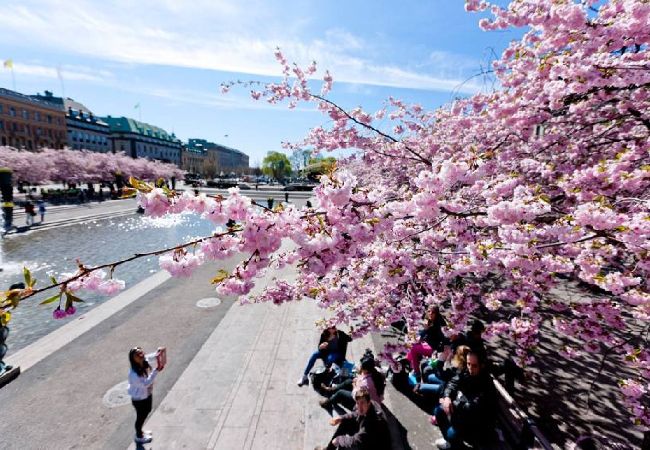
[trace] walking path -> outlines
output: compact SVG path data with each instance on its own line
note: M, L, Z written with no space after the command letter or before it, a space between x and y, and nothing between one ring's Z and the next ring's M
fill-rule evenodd
M0 400L19 422L36 420L39 425L5 441L7 448L25 448L26 443L58 442L52 448L67 448L80 427L89 431L75 437L84 448L126 448L118 444L132 439L134 414L129 402L117 408L109 408L101 402L105 390L122 382L128 370L123 350L136 343L144 343L147 347L166 344L170 347L168 367L161 374L154 393L154 410L146 427L156 434L151 448L224 449L312 449L318 445L326 445L335 429L328 424L329 416L318 404L319 396L310 386L298 387L296 382L318 340L319 330L315 321L329 314L308 299L279 306L268 304L238 305L204 312L192 319L197 313L196 302L212 289L206 283L208 267L192 279L169 279L161 274L154 275L145 288L135 287L98 308L24 350L12 356L11 363L23 365L23 374L0 391ZM427 423L427 416L388 385L385 404L399 422L393 422L394 448L430 448L438 430ZM52 211L52 220L60 214L59 225L78 216L87 221L93 212L104 214L105 201L101 208L90 205L91 214L80 212L86 205ZM197 320L192 339L197 345L181 343L187 333L169 335L167 323L181 321L192 327L188 320ZM367 347L377 351L370 336L352 342L348 351L349 361L358 361ZM296 275L287 269L270 273L257 284L260 290L273 276L291 279ZM8 424L0 429L6 438L21 431ZM206 333L199 330L199 316L206 325L215 327ZM118 200L115 204L132 211L129 200ZM408 433L406 446L400 442L400 430ZM146 320L146 327L139 330L131 318L142 324ZM209 321L205 314L223 316ZM69 380L93 381L79 384Z
M324 315L311 300L275 306L271 304L233 305L220 324L208 339L149 420L147 427L154 430L155 438L151 448L263 449L312 449L318 445L326 445L334 430L328 423L329 414L317 404L319 397L311 387L298 387L296 383L312 350L318 341L319 331L314 322ZM371 337L352 341L348 354L348 360L358 361L366 348L373 348ZM391 397L394 393L388 392L386 406L391 410ZM394 449L403 448L396 435ZM291 279L294 274L288 273L282 278ZM268 280L264 280L257 286L264 286Z

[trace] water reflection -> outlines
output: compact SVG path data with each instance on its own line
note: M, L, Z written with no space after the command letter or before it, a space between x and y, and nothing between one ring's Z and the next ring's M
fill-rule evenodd
M0 241L0 289L7 289L12 284L23 280L22 267L27 266L39 281L35 287L43 287L50 273L57 278L61 273L75 272L77 259L89 266L111 262L128 257L136 253L152 251L185 242L194 238L210 234L213 230L213 225L191 214L178 215L155 219L135 214L114 219L93 220L79 224L42 230L25 235L13 235ZM39 301L56 293L48 291L39 297L25 300L17 310L12 311L11 332L8 340L9 354L13 353L78 316L86 310L107 300L104 296L82 292L80 296L86 302L77 305L79 312L71 318L56 321L51 317L55 305L38 306ZM128 288L159 270L157 257L148 257L126 263L115 269L115 277L125 280Z

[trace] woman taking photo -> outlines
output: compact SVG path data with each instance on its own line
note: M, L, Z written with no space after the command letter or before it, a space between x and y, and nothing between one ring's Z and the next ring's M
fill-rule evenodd
M157 352L152 354L146 355L141 347L135 347L129 351L129 359L131 367L128 378L128 392L131 397L133 405L136 411L135 431L136 430L135 442L140 444L152 442L152 437L151 432L142 430L145 421L152 409L152 396L153 384L157 374L164 369L164 348L159 348ZM156 368L152 370L149 360L157 359Z

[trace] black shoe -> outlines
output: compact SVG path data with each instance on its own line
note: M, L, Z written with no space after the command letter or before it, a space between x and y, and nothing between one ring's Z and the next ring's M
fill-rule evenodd
M319 405L323 408L331 415L333 414L333 405L329 401L328 399L324 399L319 401Z

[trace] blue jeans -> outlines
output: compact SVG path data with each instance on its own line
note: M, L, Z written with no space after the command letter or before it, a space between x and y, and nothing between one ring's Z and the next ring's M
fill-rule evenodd
M312 354L304 371L304 376L308 375L318 359L321 359L324 363L327 368L333 364L331 363L339 362L342 358L340 354L336 353L329 353L318 350Z
M419 386L419 392L427 396L440 396L444 387L444 384L426 383L421 383Z
M459 439L459 434L457 430L452 426L448 418L441 405L438 405L434 411L434 416L436 417L437 423L444 438L448 442L453 446L458 443Z
M439 396L441 395L445 385L444 381L439 378L433 374L429 374L431 375L426 376L422 383L420 383L419 388L419 392L425 395L435 396Z

